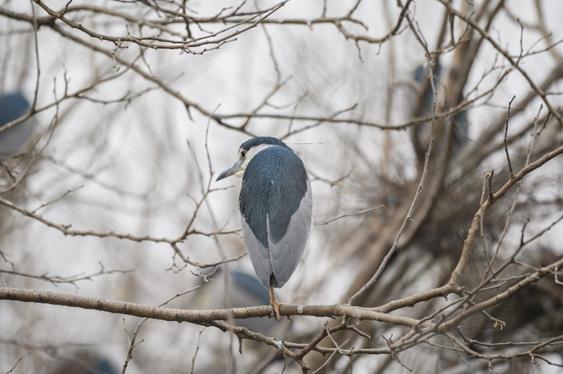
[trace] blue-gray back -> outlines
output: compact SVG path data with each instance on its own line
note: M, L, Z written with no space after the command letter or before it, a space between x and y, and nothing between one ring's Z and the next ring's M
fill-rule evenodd
M29 103L24 96L20 93L13 93L0 96L0 127L16 119L21 117L26 114L30 107Z
M423 100L423 106L425 113L431 113L432 109L433 101L433 94L432 87L428 86L424 93ZM424 65L420 64L415 69L413 75L414 80L421 85L423 82L427 82L427 69ZM434 87L437 89L441 75L441 66L437 65L433 72Z
M455 114L453 120L454 125L453 130L453 143L454 149L458 149L464 146L469 139L469 126L467 113L464 110ZM423 110L422 115L430 115L432 111L433 99L433 93L431 87L428 87L423 94ZM427 81L427 68L421 64L416 67L413 73L413 78L417 83L421 83ZM440 82L442 72L441 65L438 64L433 72L434 85L436 89ZM419 129L420 125L416 128Z
M268 290L259 282L257 278L253 276L243 272L237 271L232 271L230 274L232 278L232 281L235 286L233 291L236 292L240 289L252 296L256 301L256 305L268 304L269 300Z
M24 147L29 141L32 135L35 125L35 121L32 117L23 122L18 123L6 129L5 125L24 116L30 110L30 104L22 94L18 92L0 96L0 131L0 159L8 158L24 151Z
M291 218L298 208L307 191L307 174L302 161L290 148L281 146L272 146L256 154L249 163L244 173L239 203L241 213L256 237L264 247L268 247L268 223L270 231L270 239L273 243L277 243L283 237L287 230Z

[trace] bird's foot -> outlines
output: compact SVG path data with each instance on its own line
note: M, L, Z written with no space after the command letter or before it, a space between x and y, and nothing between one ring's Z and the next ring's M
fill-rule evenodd
M272 287L269 288L270 304L274 311L275 318L279 321L281 319L280 310L280 305L277 301L275 297L274 291Z
M278 322L281 318L280 313L280 304L276 303L272 305L272 306L274 310L276 320L278 320Z

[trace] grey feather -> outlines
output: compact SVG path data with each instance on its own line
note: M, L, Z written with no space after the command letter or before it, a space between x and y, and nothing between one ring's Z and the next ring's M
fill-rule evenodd
M453 119L453 152L457 153L469 142L469 126L468 115L466 111L457 112ZM432 115L433 99L434 99L432 90L430 86L427 86L423 94L422 113L414 113L414 116L428 116ZM430 139L430 126L415 126L414 131L415 137L420 140L422 147L426 147ZM413 75L415 82L422 84L426 78L426 68L422 65L418 65L415 69ZM434 85L437 89L440 84L442 69L440 65L437 65L433 73ZM462 101L463 97L460 97L460 101Z
M274 242L270 236L269 247L271 257L272 269L276 282L275 287L282 287L289 279L298 265L307 242L311 225L312 209L312 199L310 185L308 184L307 192L298 209L291 218L286 233L279 241Z
M256 237L254 233L244 218L245 217L241 217L241 221L243 232L248 254L258 279L267 287L269 286L272 269L269 251L268 247L263 245Z
M24 146L28 141L32 134L35 124L33 120L29 119L1 131L0 132L0 159L8 158L23 151ZM0 96L0 129L5 125L25 115L30 110L30 104L22 94L18 92Z

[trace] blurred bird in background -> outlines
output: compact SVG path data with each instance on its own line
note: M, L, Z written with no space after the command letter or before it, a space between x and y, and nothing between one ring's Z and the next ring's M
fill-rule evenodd
M419 97L418 104L413 109L412 118L428 117L432 115L433 111L434 94L432 86L427 78L428 76L428 69L422 65L417 65L412 74ZM465 145L469 139L469 123L466 111L460 111L453 116L452 123L452 154L457 154ZM414 137L413 142L417 154L424 154L430 140L431 132L430 123L427 124L414 126L414 130L412 133ZM437 64L432 73L434 90L440 92L442 69L441 64ZM437 105L437 112L440 110ZM436 104L439 105L439 99ZM463 101L462 97L459 101Z
M309 234L312 216L312 204L311 189L306 170L302 161L285 143L274 137L256 137L241 144L239 151L239 160L231 167L218 176L217 181L232 175L244 174L239 199L239 206L243 231L248 254L258 278L269 291L270 303L274 310L276 319L280 319L279 305L275 298L274 289L282 287L289 279L295 270L302 256Z
M30 104L24 95L20 92L14 92L0 96L0 160L4 160L19 155L25 151L33 133L34 121L30 119L8 126L12 122L16 121L26 115L30 109Z
M231 270L224 272L220 271L215 273L213 281L201 283L201 288L196 295L195 303L198 307L207 309L222 308L234 308L264 305L269 303L269 293L267 288L255 277L241 270ZM248 319L235 320L236 325L241 326L260 333L271 336L277 332L277 324L271 320L262 318L246 318Z
M65 358L63 362L47 372L51 374L118 374L119 372L116 366L105 356L96 352L85 350L75 351L73 358Z
M254 276L242 270L220 268L211 275L205 275L200 284L201 288L193 295L193 299L189 301L189 308L195 305L199 308L207 309L249 307L269 304L269 293L267 288ZM252 331L281 340L287 339L291 336L292 330L289 320L278 322L271 319L259 318L245 318L232 321L235 325L246 328ZM245 340L245 351L254 353L255 359L249 363L239 362L238 372L261 373L263 369L283 359L283 355L276 350L272 350L250 340ZM224 359L216 358L203 367L200 372L212 374L228 372L228 357ZM224 352L220 346L213 346L214 354L220 357ZM188 307L187 304L180 307Z

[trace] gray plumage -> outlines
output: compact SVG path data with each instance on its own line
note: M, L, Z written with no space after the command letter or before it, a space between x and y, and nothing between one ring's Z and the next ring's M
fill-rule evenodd
M266 288L257 281L255 277L244 272L240 271L231 271L230 276L234 287L242 293L248 295L248 301L246 305L241 302L241 306L245 306L260 305L268 303L268 292Z
M69 356L51 368L48 366L41 371L53 374L66 374L70 373L75 374L116 374L121 373L108 357L96 351L93 349L85 349L72 352Z
M205 309L251 307L268 304L269 300L268 290L254 275L238 270L230 270L224 273L220 270L213 276L214 280L210 282L200 281L201 289L197 292L192 300L186 302L182 307L193 307L194 304L199 308ZM263 334L270 335L278 333L277 329L278 325L271 319L255 318L236 319L235 324ZM223 277L227 277L229 284L226 288Z
M453 118L453 140L453 151L456 153L465 146L469 139L469 123L466 110L455 114ZM427 85L422 98L422 105L421 112L417 114L415 112L415 116L429 116L432 114L433 94L431 86ZM422 141L424 145L428 143L430 136L430 126L415 126L415 136ZM427 80L427 69L422 65L418 65L413 72L413 77L416 83L420 85ZM442 72L441 65L438 64L434 70L433 75L434 85L436 89L438 89Z
M239 205L241 216L241 223L248 253L258 278L269 289L272 305L276 305L271 288L281 288L289 279L295 270L301 258L308 239L311 224L312 208L311 188L303 161L288 146L278 139L271 137L256 137L245 142L239 147L240 159L231 167L220 174L217 181L245 170L239 198Z
M30 109L30 105L26 98L21 93L17 92L0 96L0 159L8 158L22 152L24 147L31 137L33 130L33 121L29 119L21 123L16 124L5 129L3 129L5 125L24 116Z
M265 286L281 287L287 282L297 266L305 247L310 228L312 208L310 188L305 168L300 158L285 145L272 145L256 154L250 161L244 173L239 202L244 235L249 255L258 277Z

